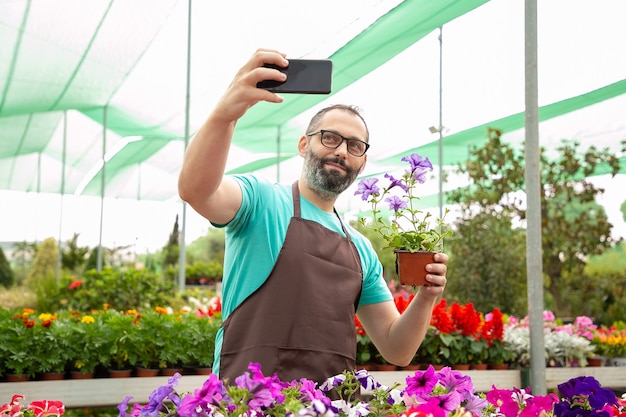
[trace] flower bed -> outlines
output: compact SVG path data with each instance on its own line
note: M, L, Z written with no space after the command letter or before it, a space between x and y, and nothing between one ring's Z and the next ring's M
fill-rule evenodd
M585 376L574 378L558 386L561 398L554 394L542 396L532 396L529 389L502 389L494 386L487 393L476 393L471 378L447 367L437 372L432 366L407 377L404 388L399 390L400 384L386 386L379 383L366 371L347 372L331 377L318 387L314 382L304 379L299 381L283 382L275 376L264 376L258 364L250 364L249 371L234 380L234 384L226 385L214 375L210 376L200 388L186 394L179 394L176 389L180 375L176 375L152 392L146 405L135 403L129 411L132 397L128 396L119 404L120 417L140 416L222 416L261 415L282 416L393 416L429 417L464 416L551 416L558 417L595 415L626 416L626 398L620 399L609 389L601 386L595 378ZM368 394L368 398L358 395L361 390Z

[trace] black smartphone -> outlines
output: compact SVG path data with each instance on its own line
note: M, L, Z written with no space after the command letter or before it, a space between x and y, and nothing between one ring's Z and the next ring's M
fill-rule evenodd
M332 70L332 61L327 59L321 60L289 59L289 66L284 68L271 64L265 64L264 67L277 69L287 75L286 81L280 82L273 80L268 80L262 81L257 84L257 88L262 88L277 93L321 94L328 94L331 92Z

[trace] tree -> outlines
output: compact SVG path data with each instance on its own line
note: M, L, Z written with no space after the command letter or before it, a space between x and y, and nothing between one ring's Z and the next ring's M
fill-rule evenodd
M478 311L490 311L497 307L501 310L517 316L524 316L526 312L526 271L524 251L525 235L521 229L514 229L511 225L511 219L496 212L482 212L470 218L459 219L455 224L455 232L446 242L446 252L451 256L448 265L448 282L446 288L446 299L463 304L471 301Z
M188 265L198 261L208 262L215 261L223 264L225 247L225 232L223 228L210 228L207 234L197 239L187 246L186 251Z
M15 273L16 283L19 285L24 281L31 262L35 256L37 248L37 244L35 243L23 241L24 242L18 242L13 245L14 249L12 257L15 267Z
M169 266L174 266L178 263L179 253L179 239L180 237L178 219L178 215L176 215L175 221L172 232L171 232L167 243L163 250L164 254L164 258L163 263L165 270Z
M45 307L47 302L46 295L52 293L56 287L56 266L58 250L57 244L55 238L49 237L38 246L36 254L24 283L26 287L31 289L36 295L40 304L39 307Z
M6 287L4 288L8 288L13 285L15 281L13 272L9 263L1 247L0 248L0 285Z
M579 153L579 142L564 140L556 150L559 156L550 160L543 149L540 157L543 270L546 276L545 288L554 301L554 308L559 316L569 316L571 306L563 296L564 289L572 286L582 275L588 256L601 253L615 243L610 234L611 227L603 208L595 203L595 197L605 191L591 184L586 178L593 175L601 168L606 168L614 177L620 170L620 160L607 149L600 150L593 146L583 153ZM509 145L501 142L501 130L488 129L488 143L481 148L472 149L466 165L458 167L457 172L468 176L472 185L465 189L459 189L452 193L451 200L461 205L466 218L480 212L499 212L511 219L512 223L524 226L526 219L525 193L519 191L525 189L524 160L523 152L517 152Z
M64 243L61 249L61 263L63 267L73 272L82 272L82 267L85 265L89 251L89 247L79 247L77 242L79 234L75 232L72 238Z

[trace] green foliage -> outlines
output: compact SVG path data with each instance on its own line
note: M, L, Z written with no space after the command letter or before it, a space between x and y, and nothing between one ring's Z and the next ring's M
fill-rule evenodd
M212 367L214 358L215 342L215 336L221 324L221 315L215 318L201 317L190 315L185 317L185 326L177 341L186 352L188 356L187 363L196 367Z
M55 314L39 313L29 309L19 310L0 309L0 363L0 377L7 373L26 374L32 377L42 372L63 372L67 370L90 373L100 368L127 369L136 365L162 367L212 366L215 345L214 340L221 323L221 317L199 317L191 313L168 314L163 307L139 313L135 311L98 310L87 314L78 312L60 311Z
M86 261L86 257L89 252L89 247L79 247L77 242L79 235L78 233L74 233L73 237L69 240L63 243L61 250L61 264L63 268L77 273L80 272L82 267Z
M202 261L197 261L192 264L186 266L186 275L187 283L196 284L204 284L217 281L221 281L223 274L223 264L219 262L215 261L206 262Z
M225 230L222 228L210 228L207 234L197 239L187 246L186 249L187 262L192 263L201 261L208 262L215 261L223 264L225 245Z
M34 362L32 359L30 350L33 337L33 326L26 316L3 310L0 310L0 336L0 375L5 375L9 373L20 375L28 375L34 378L36 371Z
M0 286L3 286L7 288L11 287L15 282L14 274L8 261L1 247L0 248Z
M177 216L172 231L170 235L167 243L163 250L164 254L163 265L165 268L169 266L173 266L178 263L180 250L179 243L179 235L178 214Z
M87 311L100 309L105 305L112 309L123 310L147 308L159 305L166 305L168 298L174 295L174 283L166 281L148 271L131 269L123 271L117 271L107 266L100 274L95 270L87 271L81 279L69 276L63 277L57 292L48 296L51 304L57 309L69 309L79 311Z
M32 261L34 259L37 249L37 245L38 244L24 241L15 243L13 247L14 251L11 260L16 279L16 283L19 285L24 282Z
M598 256L589 257L585 272L581 279L576 281L579 287L578 293L572 295L572 302L583 314L594 318L596 323L607 325L626 317L626 246L622 243Z
M512 228L510 218L494 213L484 211L470 218L462 218L457 221L455 235L447 240L446 250L450 257L447 275L459 279L448 279L446 291L446 300L462 303L472 301L478 311L489 311L496 307L503 311L519 316L524 316L527 310L526 294L525 235L524 230Z
M56 269L58 248L57 247L56 240L52 238L47 238L38 247L33 262L25 280L24 284L37 292L37 288L41 286L42 283L45 279L56 275Z
M377 254L380 261L383 266L384 274L387 281L393 280L397 280L398 278L395 265L396 260L395 253L392 251L387 249L383 249L386 245L386 241L374 230L362 224L358 221L351 221L350 225L370 240L373 248Z
M615 243L610 235L611 226L602 207L595 203L595 197L603 192L586 179L595 173L599 167L608 167L612 175L616 175L620 168L620 160L607 149L599 150L593 146L584 152L579 151L579 143L572 141L564 141L558 149L558 157L550 160L543 151L540 160L540 170L542 189L541 197L543 270L546 275L545 286L554 302L557 315L565 317L572 315L570 300L564 296L566 288L570 287L582 274L588 256L601 253ZM499 139L502 132L496 129L488 129L489 140L483 147L470 150L470 157L465 166L459 166L457 172L470 177L471 187L456 190L451 193L451 201L461 205L464 218L471 218L478 212L498 213L511 218L512 222L523 225L526 220L525 194L518 192L525 189L524 155Z

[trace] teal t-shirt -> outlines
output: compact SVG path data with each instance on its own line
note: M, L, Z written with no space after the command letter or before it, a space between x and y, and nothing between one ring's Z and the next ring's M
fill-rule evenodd
M233 220L226 225L214 225L218 227L226 227L226 239L224 269L222 285L222 317L224 321L236 307L261 286L269 275L281 250L290 220L293 215L293 205L291 185L272 183L251 175L234 176L241 187L243 196L241 206ZM344 222L346 228L360 256L364 279L359 305L378 303L394 299L384 279L382 266L368 239ZM345 237L339 219L335 214L323 211L301 196L301 216L305 219L315 221ZM213 370L218 373L222 341L222 328L217 332Z

